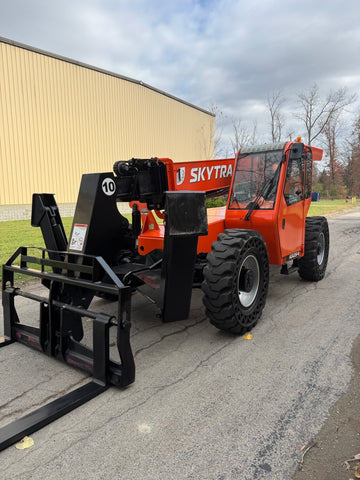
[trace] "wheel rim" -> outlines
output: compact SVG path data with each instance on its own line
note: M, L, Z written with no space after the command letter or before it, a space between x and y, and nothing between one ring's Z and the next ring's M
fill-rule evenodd
M238 294L239 300L242 306L246 308L250 307L253 303L255 299L258 292L260 281L260 271L259 264L257 258L253 255L248 255L242 262L239 269L238 280Z
M317 259L318 265L321 265L324 259L325 251L325 237L323 232L321 232L319 236L317 251Z

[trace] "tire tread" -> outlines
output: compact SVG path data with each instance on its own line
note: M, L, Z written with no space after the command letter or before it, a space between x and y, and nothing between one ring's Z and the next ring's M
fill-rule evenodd
M266 245L261 235L257 231L235 229L231 229L219 234L217 241L213 243L211 252L207 256L207 265L204 269L204 280L202 286L204 294L203 302L210 322L219 329L238 334L243 334L251 330L256 324L261 315L265 304L268 288L269 274L268 255ZM248 313L244 312L238 304L237 293L233 293L237 277L237 267L242 256L249 248L256 248L259 254L262 273L261 278L263 279L255 308L250 308Z

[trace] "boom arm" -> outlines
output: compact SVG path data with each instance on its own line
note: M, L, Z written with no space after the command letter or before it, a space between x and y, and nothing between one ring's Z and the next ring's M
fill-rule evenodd
M170 158L133 159L126 161L119 161L115 163L113 168L116 178L116 195L117 201L129 202L138 201L146 203L149 210L160 210L165 207L165 191L203 191L209 197L226 193L229 189L233 172L234 159L209 160L189 162L175 163Z
M207 193L207 196L211 196L219 192L228 191L230 186L233 172L234 158L221 159L215 160L207 160L176 163L167 158L159 159L160 162L164 162L167 168L169 184L170 189L177 191L182 190L203 191Z

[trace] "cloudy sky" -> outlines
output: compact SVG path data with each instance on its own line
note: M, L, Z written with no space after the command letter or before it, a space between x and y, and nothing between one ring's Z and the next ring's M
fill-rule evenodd
M232 118L240 119L249 126L255 119L258 124L258 134L263 142L269 139L269 116L266 104L268 95L280 90L287 99L284 110L290 129L300 129L291 113L296 107L296 95L312 86L316 82L324 96L330 90L345 86L352 92L360 93L360 0L148 0L4 0L0 0L0 36L4 37L140 80L205 109L216 105L225 119L225 133Z

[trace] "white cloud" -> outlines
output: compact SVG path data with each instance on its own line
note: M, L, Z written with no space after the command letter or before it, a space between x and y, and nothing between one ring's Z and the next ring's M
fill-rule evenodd
M304 0L300 3L293 0L253 0L249 2L235 2L231 0L136 0L67 0L60 2L49 2L45 0L14 0L3 4L0 20L0 31L3 36L110 70L145 82L204 108L216 103L229 117L234 116L251 121L258 115L259 131L267 129L266 95L276 90L283 90L291 105L295 104L296 94L316 82L325 91L346 85L354 91L360 90L360 35L358 25L360 2L356 0L316 0Z

